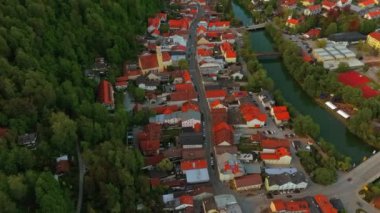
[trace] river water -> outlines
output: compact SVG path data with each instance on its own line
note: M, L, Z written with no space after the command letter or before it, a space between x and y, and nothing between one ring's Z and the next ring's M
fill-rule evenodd
M275 88L280 90L287 102L293 105L300 113L311 116L315 122L320 125L321 137L330 143L334 144L337 150L343 154L350 156L355 163L361 162L364 156L370 156L373 149L359 138L353 134L346 128L344 124L324 109L319 106L312 98L305 93L296 81L292 78L283 65L281 59L274 60L262 60L261 63L267 71L268 76L272 78L275 84ZM268 52L273 51L274 45L268 35L266 35L264 30L250 32L251 45L253 50L259 52ZM239 5L233 3L233 11L236 18L241 21L246 26L251 24L252 20Z

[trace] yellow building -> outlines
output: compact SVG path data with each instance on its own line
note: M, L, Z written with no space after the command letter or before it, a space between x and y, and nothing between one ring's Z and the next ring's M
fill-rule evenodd
M374 32L370 33L367 37L367 44L372 47L379 50L380 48L380 32Z
M307 7L308 6L314 5L314 0L302 0L301 2L303 6Z

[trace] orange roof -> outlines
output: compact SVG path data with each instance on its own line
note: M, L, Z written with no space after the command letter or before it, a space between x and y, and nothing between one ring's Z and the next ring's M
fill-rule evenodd
M295 25L299 24L299 21L297 19L291 18L287 20L287 23L290 24Z
M368 35L369 36L377 40L378 41L380 41L380 32L373 32Z
M192 90L194 89L194 85L190 83L185 83L181 84L175 84L175 90L178 91Z
M172 19L168 22L170 29L188 29L189 25L189 24L188 20L183 18L184 19L174 20Z
M235 178L235 182L237 187L245 187L255 185L260 185L262 184L262 180L261 175L257 174L249 174L251 175L246 175L241 177Z
M199 111L199 107L197 103L192 101L188 101L182 104L182 109L181 107L182 112L186 112L190 110L197 111Z
M233 50L227 50L226 53L226 57L229 58L236 58L236 52Z
M286 121L290 119L290 114L287 112L278 112L280 113L275 113L275 116L277 120Z
M182 171L197 169L200 169L207 168L207 161L205 160L193 160L191 161L182 161L180 166Z
M182 75L184 82L189 82L190 81L191 83L191 77L188 71L186 69L183 73L183 77Z
M310 211L309 206L306 200L305 200L285 201L280 199L277 199L272 201L273 205L274 204L276 212L280 212L284 211L289 212L300 212L309 213Z
M230 50L234 50L233 46L228 42L223 42L220 46L220 47L224 53L225 52Z
M211 56L213 55L213 51L210 49L199 48L197 49L197 53L199 56L203 56L203 57L207 56Z
M269 139L265 139L260 142L262 148L267 149L274 149L283 147L288 148L290 147L290 144L288 140L284 139L268 138Z
M197 94L194 89L190 89L192 90L187 90L172 92L174 93L170 94L170 101L186 101L190 100L195 99L197 98Z
M227 94L228 93L224 90L207 90L206 93L206 98L214 98L225 97Z
M328 0L324 0L322 3L322 5L328 8L332 8L335 7L336 3Z
M245 103L240 105L240 111L243 117L246 121L250 121L254 119L257 119L263 122L265 122L267 117L265 113L261 113L260 109L254 105L249 103Z
M363 6L367 6L372 5L377 3L373 0L362 0L364 1L360 1L359 4L359 5Z
M368 15L369 16L373 18L373 17L377 17L380 16L380 10L375 10L377 11L372 11L367 13Z
M220 37L221 33L214 31L208 31L206 34L206 36L212 38L216 38Z
M208 28L219 27L217 28L222 27L228 27L230 26L230 22L228 21L217 21L215 22L211 22L208 24Z
M143 70L147 69L156 68L158 67L158 63L156 54L148 54L144 55L141 55L139 58L140 63Z
M184 195L182 196L180 196L179 199L181 204L185 204L193 206L193 200L192 196Z
M232 131L232 127L228 124L225 122L221 122L217 124L213 127L213 132L216 132L221 130L224 129Z
M328 200L328 199L325 195L319 194L317 195L315 195L314 198L322 212L323 213L337 213L338 211L332 205Z
M220 100L218 99L214 100L214 101L210 103L211 108L214 108L221 104L222 104Z
M166 114L163 112L167 111L165 112L172 111L170 112L178 111L179 107L176 105L172 105L168 106L161 106L153 108L154 111L158 114Z
M287 107L285 106L275 106L273 107L272 108L274 113L285 112L287 112Z
M282 147L277 149L276 149L275 153L260 153L260 156L262 160L278 160L283 157L286 156L291 156L291 155L287 149Z
M109 81L103 80L99 83L98 95L100 103L101 101L104 104L113 104L113 99L112 86Z
M205 32L208 30L202 25L198 27L197 30L197 34L201 32Z
M235 34L228 32L229 33L225 33L221 35L221 39L224 40L235 39Z

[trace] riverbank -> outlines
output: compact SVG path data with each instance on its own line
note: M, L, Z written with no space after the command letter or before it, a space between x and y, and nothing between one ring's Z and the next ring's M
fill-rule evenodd
M373 150L361 141L356 136L349 132L345 125L344 125L321 106L306 94L300 86L288 72L280 60L265 60L260 62L266 71L267 75L274 81L274 89L281 91L284 100L290 104L300 113L310 115L319 125L321 129L321 136L332 144L343 154L351 157L353 162L357 163L361 162L364 156L370 156ZM270 38L266 35L264 31L255 31L247 33L251 43L250 47L252 51L265 52L273 51L274 45ZM240 6L233 4L234 15L245 25L248 25L252 23L252 18L247 15Z
M354 97L355 93L354 89L340 84L337 80L335 75L325 71L325 69L320 65L312 65L303 61L302 57L298 54L300 51L299 47L284 37L280 29L272 24L266 25L266 32L271 38L274 43L274 47L279 50L279 51L283 57L283 61L287 71L297 83L315 103L319 104L317 98L321 93L334 94L340 94L343 98L343 102L351 104L363 104L362 106L356 105L357 108L365 107L363 103L372 101L371 99L367 100L360 96ZM338 121L343 121L342 124L353 134L360 138L365 143L374 148L380 148L380 143L376 140L373 132L365 134L363 132L359 133L358 131L361 127L361 123L365 122L364 120L360 122L352 122L349 120L343 120L338 116ZM362 119L361 117L357 116L356 119ZM322 108L326 109L326 107L322 104ZM369 124L368 129L372 128ZM372 130L366 130L370 132ZM373 135L373 137L367 135Z

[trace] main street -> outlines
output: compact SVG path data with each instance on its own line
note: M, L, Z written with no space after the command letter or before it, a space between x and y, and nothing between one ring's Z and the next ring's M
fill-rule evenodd
M265 198L265 196L257 196L253 199L249 199L238 194L230 189L228 185L226 185L219 181L216 170L211 167L211 153L213 153L212 144L213 143L212 136L212 122L210 110L207 101L204 87L202 77L199 70L196 57L196 31L197 25L200 19L204 14L203 8L198 6L198 14L196 18L192 23L190 27L189 38L187 46L187 58L189 65L189 70L195 87L198 93L198 100L201 112L203 116L205 133L205 147L207 155L208 169L211 183L213 187L215 195L222 194L233 194L236 198L243 212L252 212L253 208L262 202L261 198Z

